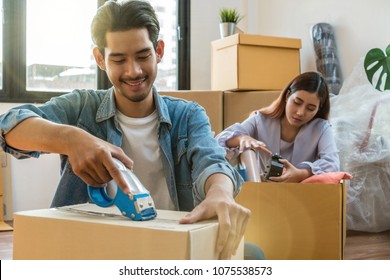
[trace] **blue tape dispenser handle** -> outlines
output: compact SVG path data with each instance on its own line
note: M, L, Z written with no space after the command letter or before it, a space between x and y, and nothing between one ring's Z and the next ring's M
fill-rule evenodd
M98 187L88 186L88 193L93 203L101 207L108 207L115 205L120 210L122 215L136 221L149 220L155 218L157 215L153 200L149 193L132 171L128 170L119 160L113 158L117 166L124 176L130 188L130 194L125 194L113 179L108 185L113 187L117 191L113 199L107 192L107 187Z

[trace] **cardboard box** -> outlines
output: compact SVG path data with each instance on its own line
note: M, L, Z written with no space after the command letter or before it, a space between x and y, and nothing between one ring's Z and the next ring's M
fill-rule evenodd
M224 91L224 114L223 123L224 129L231 125L237 122L241 122L249 117L250 113L261 108L269 105L280 95L281 91L252 91L242 92Z
M161 95L167 95L191 101L195 101L205 109L208 116L209 117L212 130L217 134L222 131L223 127L223 95L222 91L192 91L178 90L180 91L164 92L160 92Z
M218 222L213 220L187 225L178 224L178 220L186 214L186 212L167 211L159 210L157 218L149 221L133 221L121 216L117 207L101 208L93 204L82 204L58 209L33 210L16 213L14 223L14 236L13 259L35 259L46 260L53 259L98 260L138 260L149 259L158 260L166 259L170 260L183 259L215 259L215 245L218 229ZM235 258L243 259L243 241ZM113 217L102 216L102 212Z
M236 34L212 42L211 65L211 90L281 90L296 76L300 74L300 56L301 40L299 39L265 36L246 34Z
M8 225L8 224L4 222L3 202L3 197L2 174L2 168L0 168L0 231L5 231L12 230L12 227ZM2 156L3 151L0 151L0 156Z
M326 259L335 260L343 259L346 230L346 191L345 182L338 184L313 184L291 183L252 183L248 182L243 184L243 189L237 197L236 201L252 210L252 216L245 234L245 241L254 242L263 249L267 260L286 260L290 259L301 260L322 260Z

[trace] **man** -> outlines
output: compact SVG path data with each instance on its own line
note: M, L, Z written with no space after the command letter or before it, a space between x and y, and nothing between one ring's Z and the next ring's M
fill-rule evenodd
M99 67L106 72L113 86L110 90L76 90L71 93L53 99L41 106L25 105L11 110L1 117L1 145L4 150L19 158L31 156L37 157L42 153L57 153L61 155L62 176L52 203L53 207L88 202L87 185L103 186L113 178L125 193L129 192L129 188L112 158L120 159L128 168L133 168L135 173L149 190L158 209L191 211L180 223L192 223L217 216L220 224L216 249L220 259L228 259L234 254L244 233L250 214L249 210L235 203L233 197L238 193L241 182L240 176L224 160L225 153L213 138L205 111L197 104L159 95L153 86L157 72L157 66L164 54L164 41L158 40L159 23L152 7L147 2L139 1L115 2L109 1L97 11L92 23L92 37L96 46L92 52Z

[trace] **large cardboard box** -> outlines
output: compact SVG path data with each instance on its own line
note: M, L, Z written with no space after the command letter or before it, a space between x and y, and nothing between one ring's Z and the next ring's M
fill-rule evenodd
M346 212L346 189L345 182L338 184L313 184L291 183L256 183L246 182L236 200L240 204L244 205L252 211L252 216L245 234L245 241L254 242L263 249L267 259L274 260L285 260L289 259L302 260L322 260L327 259L334 260L343 259L346 230L345 216Z
M120 215L119 211L116 207L106 208L101 208L93 204L82 204L58 209L49 209L25 211L15 214L14 225L14 236L13 259L24 259L57 260L61 259L84 260L137 260L150 259L154 260L211 259L216 259L215 248L218 227L217 221L213 220L192 224L179 224L178 220L187 213L182 212L158 210L158 218L148 221L133 221ZM243 242L242 242L235 258L243 259ZM102 213L110 216L101 216Z
M300 74L300 55L301 39L276 37L246 34L236 34L212 42L211 65L211 90L278 90L282 89L296 76Z
M180 91L160 92L161 95L167 95L187 100L196 102L204 108L209 118L212 130L217 134L222 131L223 127L223 95L222 91L194 91L178 90Z
M224 129L231 125L237 122L241 122L249 117L250 113L261 108L269 105L280 95L281 91L252 91L242 92L224 91L224 112L223 123Z

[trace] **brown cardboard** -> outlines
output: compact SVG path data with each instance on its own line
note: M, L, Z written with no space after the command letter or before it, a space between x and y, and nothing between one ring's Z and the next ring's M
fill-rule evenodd
M223 127L223 93L220 91L192 91L178 90L180 91L164 92L160 92L161 95L167 95L191 101L195 101L205 109L208 116L209 117L212 130L217 134L222 131Z
M278 97L281 91L252 91L242 92L224 91L224 116L223 123L224 129L231 125L237 122L241 122L245 120L249 115L253 111L269 105Z
M0 196L3 195L3 180L2 169L0 166ZM3 151L0 150L0 155L2 158L3 154ZM2 204L1 205L2 207Z
M211 42L211 90L281 90L296 76L300 74L300 55L301 41L300 39L265 36L249 34L236 34Z
M158 210L158 218L148 221L133 221L121 216L116 207L110 208L101 208L92 204L82 204L58 209L48 209L27 211L16 213L14 223L14 236L13 259L37 259L44 260L55 259L96 260L100 259L115 260L139 260L148 259L161 260L166 259L170 260L183 259L215 259L215 245L218 229L218 222L213 220L187 225L179 224L178 220L187 213L182 212ZM113 217L85 214L93 212L119 215ZM243 259L243 241L235 258Z
M0 168L0 231L5 231L12 230L12 227L5 223L4 221L3 204L3 194L2 177L2 168ZM0 156L2 156L3 151L0 151Z
M313 184L291 183L256 183L246 182L235 200L252 211L252 216L245 234L245 241L254 242L263 249L267 260L286 260L290 259L307 260L320 260L329 259L334 260L343 259L346 230L345 216L346 206L346 191L345 182L338 184Z

